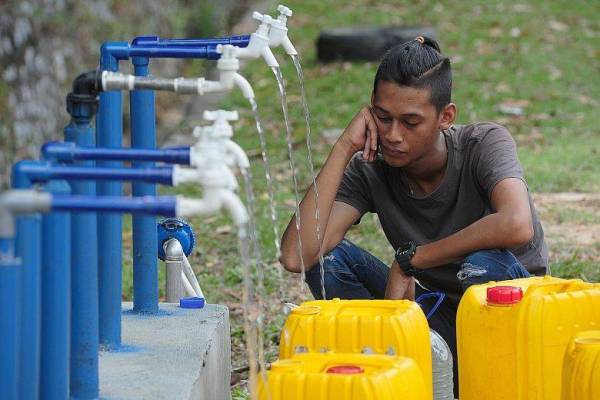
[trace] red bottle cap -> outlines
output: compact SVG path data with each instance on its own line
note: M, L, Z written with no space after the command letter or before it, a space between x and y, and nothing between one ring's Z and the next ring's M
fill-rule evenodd
M487 303L495 305L508 305L515 304L521 301L523 294L521 287L509 286L496 286L494 287L487 288Z
M326 371L327 373L336 374L359 374L364 373L364 369L359 366L351 365L336 365L338 366L333 366L328 368Z

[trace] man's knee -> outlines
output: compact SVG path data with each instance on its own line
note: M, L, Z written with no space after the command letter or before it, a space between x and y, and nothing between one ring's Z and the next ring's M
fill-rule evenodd
M526 271L515 256L509 251L505 249L491 249L487 250L482 250L472 253L465 258L457 274L458 279L464 292L470 285L485 283L491 281L500 281L529 276L528 272Z

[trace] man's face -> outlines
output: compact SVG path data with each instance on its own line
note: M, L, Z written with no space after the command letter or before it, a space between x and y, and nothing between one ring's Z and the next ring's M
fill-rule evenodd
M372 107L378 130L379 143L385 162L394 167L402 167L420 159L432 149L438 139L440 128L441 115L430 101L430 89L426 88L420 89L403 86L387 81L379 81L376 93L372 98Z

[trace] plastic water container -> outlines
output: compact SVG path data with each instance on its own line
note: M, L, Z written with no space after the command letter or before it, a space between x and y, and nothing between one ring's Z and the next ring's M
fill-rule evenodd
M453 383L453 362L451 350L444 339L434 330L430 330L431 349L432 357L432 362L433 398L435 400L454 400Z
M414 360L404 357L393 357L380 355L340 354L331 353L317 354L297 354L291 358L274 362L267 374L267 383L259 374L258 396L260 400L393 400L399 399L422 400L431 399L421 372Z
M460 400L543 400L560 400L563 360L566 348L572 337L579 331L599 329L600 325L600 284L586 283L580 280L567 280L545 276L471 286L464 295L458 308L457 321L457 344L459 368Z
M430 335L427 321L420 307L414 302L406 300L346 300L335 299L327 300L307 301L291 311L281 332L279 359L285 359L300 353L330 353L377 354L408 357L414 360L422 372L431 398L432 374Z
M600 330L598 331L586 331L576 334L568 346L565 355L563 367L562 390L562 400L596 400L600 399Z

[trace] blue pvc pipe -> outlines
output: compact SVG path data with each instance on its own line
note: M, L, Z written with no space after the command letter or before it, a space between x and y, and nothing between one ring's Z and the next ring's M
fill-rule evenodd
M71 313L71 343L70 366L70 393L72 399L97 399L99 394L98 361L99 328L98 317L98 258L97 235L97 219L95 213L82 213L71 216L71 264L72 268L71 291L72 304ZM94 129L90 126L93 110L88 106L81 104L70 110L72 121L64 128L65 141L71 141L81 146L94 146ZM95 182L85 181L75 181L71 183L72 194L95 196L96 192ZM94 161L78 162L79 166L94 167Z
M137 312L154 313L158 312L158 269L156 253L157 241L156 217L132 216L133 244L133 310ZM144 90L135 90L130 93L131 137L131 148L152 149L156 148L155 113L155 100L154 91ZM156 192L156 186L152 184L133 183L132 188L133 196L154 196ZM149 58L133 57L134 71L135 76L147 76L149 71ZM134 162L133 167L138 169L152 167L154 163L148 162Z
M102 51L109 55L117 60L123 60L136 57L151 58L178 58L217 59L221 56L215 51L218 44L230 44L239 47L247 47L250 39L250 35L243 35L229 37L204 39L161 39L157 36L141 36L137 37L132 41L131 45L124 42L108 42L102 45Z
M20 322L19 357L18 375L19 379L18 391L20 399L33 399L37 398L39 387L40 358L41 294L41 244L40 240L41 228L41 218L39 214L16 217L15 256L21 259L21 267L17 273L20 296L16 300ZM31 189L31 183L27 177L19 171L17 167L13 165L11 184L14 189Z
M99 341L105 349L118 348L121 344L121 339L122 261L122 216L118 214L98 214L98 251L101 256L98 261L99 275ZM122 91L111 91L100 93L99 109L96 118L96 145L110 151L119 151L122 146L123 119L122 114ZM122 192L122 184L118 182L97 182L97 193L101 196L120 196ZM115 72L119 70L118 60L103 46L101 50L100 69ZM118 158L99 158L98 166L113 168L123 167ZM79 159L97 159L88 157L82 157Z
M107 168L73 165L54 165L50 162L27 160L23 160L16 163L15 166L19 173L27 177L32 183L41 182L47 182L51 180L86 181L108 180L117 181L132 181L158 183L168 185L172 185L172 181L173 168L169 166L165 166L156 168Z
M72 143L60 142L48 142L42 146L41 154L45 159L57 162L72 162L76 160L107 160L130 161L147 161L186 165L190 164L190 147L154 149L109 148L91 147L80 147L76 146ZM107 163L97 163L98 166L106 166ZM99 189L97 194L104 194Z
M20 281L19 277L22 267L20 260L14 257L14 238L0 238L0 330L1 334L0 345L0 392L5 400L17 400L19 396L19 383L20 360L19 354L21 333L20 312Z
M132 198L126 197L107 197L85 196L74 196L54 195L52 199L51 209L55 211L64 210L81 212L90 211L96 211L110 213L127 213L157 215L168 216L172 217L176 216L176 197L172 196L160 196L158 197L148 196Z
M21 284L21 295L20 299L21 309L20 357L19 374L19 400L38 399L39 387L40 361L40 352L41 338L40 333L41 319L41 217L38 213L16 218L16 245L15 250L16 256L20 258L22 263Z
M69 398L69 371L71 312L71 218L69 213L63 212L53 212L42 216L42 274L41 369L39 398L43 400L63 400ZM45 191L55 194L67 194L71 191L66 181L53 181L44 186Z

